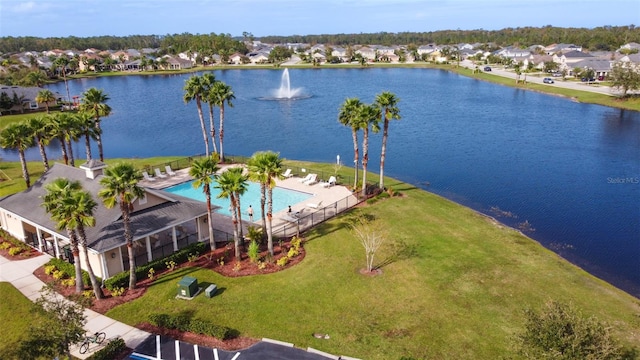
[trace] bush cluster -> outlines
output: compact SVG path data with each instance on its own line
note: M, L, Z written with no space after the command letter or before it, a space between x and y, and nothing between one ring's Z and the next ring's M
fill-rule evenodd
M110 360L116 358L120 354L127 348L124 340L118 337L109 341L106 346L89 357L88 359L95 360Z
M56 258L52 258L45 266L45 272L50 271L51 267L55 270L51 272L56 279L68 278L75 279L75 265L64 260ZM90 285L91 283L89 275L85 270L82 270L82 274L83 284ZM96 279L100 283L102 280L99 278ZM60 272L62 274L56 274L56 271Z
M154 269L154 274L167 268L166 262L167 263L175 262L177 264L181 264L187 262L190 254L196 253L200 254L205 252L208 248L209 244L205 242L197 242L186 247L164 258L155 260L144 265L136 267L135 271L137 280L148 276L150 269ZM117 274L105 281L106 288L111 292L121 287L128 287L129 283L129 272L125 271Z
M189 332L207 335L223 340L229 339L232 335L232 330L227 327L213 324L205 320L196 318L192 319L186 315L151 314L149 317L149 321L154 325L162 328L171 329L176 329L183 332Z

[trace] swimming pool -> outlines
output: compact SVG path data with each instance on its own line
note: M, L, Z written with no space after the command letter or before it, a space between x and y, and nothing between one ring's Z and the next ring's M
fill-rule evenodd
M273 188L273 213L286 209L290 205L302 202L312 197L312 194L278 187ZM241 196L240 203L242 210L243 220L248 220L247 208L251 205L254 210L254 220L260 219L260 184L248 181L247 191ZM204 202L206 202L206 198L202 189L202 187L198 188L193 188L193 181L184 183L167 188L162 190L175 194ZM216 185L215 180L211 185L211 201L213 205L221 207L216 212L230 216L230 199L217 198L219 190L214 188ZM267 210L265 204L265 211Z

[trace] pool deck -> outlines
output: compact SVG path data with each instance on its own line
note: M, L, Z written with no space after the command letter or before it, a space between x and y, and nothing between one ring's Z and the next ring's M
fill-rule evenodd
M301 203L291 204L292 210L292 217L287 213L287 209L274 213L272 223L274 231L288 225L298 223L296 212L302 218L312 212L320 210L329 205L349 197L348 204L357 204L357 199L347 187L339 185L335 185L328 187L324 187L319 183L312 185L306 185L300 182L300 177L293 176L282 180L276 179L276 186L282 188L311 194L312 196ZM160 190L175 185L194 180L189 174L189 168L174 171L176 175L163 178L158 178L154 181L142 180L140 184L147 188ZM218 222L214 219L215 228L228 233L232 233L232 226L230 221L222 221L229 217L221 214L214 214L214 218L219 218ZM246 209L242 209L243 224L245 228L253 223L248 221L248 216ZM259 225L261 223L260 218L260 209L255 208L254 211L254 220L253 224ZM303 231L312 225L304 221L300 221L300 227ZM229 167L234 167L242 165L222 165L218 173L225 171Z

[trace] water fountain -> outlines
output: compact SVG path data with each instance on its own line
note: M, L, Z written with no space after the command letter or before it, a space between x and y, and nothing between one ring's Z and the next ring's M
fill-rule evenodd
M280 83L280 87L272 92L273 97L267 97L262 99L267 100L296 100L303 99L311 97L310 95L304 93L304 88L292 88L291 86L289 72L287 68L285 68L282 74Z

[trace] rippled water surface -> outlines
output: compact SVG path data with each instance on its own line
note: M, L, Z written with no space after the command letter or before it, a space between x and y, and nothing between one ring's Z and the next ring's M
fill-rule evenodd
M215 71L216 77L231 85L236 95L232 108L227 107L225 126L225 153L250 156L256 150L273 149L286 158L330 162L339 154L346 164L351 164L352 148L350 131L337 122L338 109L346 97L356 97L370 103L378 92L388 90L399 96L402 120L391 123L385 173L496 217L512 227L525 224L526 234L594 274L640 297L640 113L577 103L563 98L491 84L439 70L425 69L313 69L289 71L292 87L301 88L308 97L293 101L264 101L280 84L282 70L237 70ZM132 76L77 80L69 83L72 94L78 94L90 87L102 88L109 96L113 114L103 121L105 152L108 157L143 157L159 155L191 155L204 152L195 105L183 103L183 85L189 75ZM380 136L373 136L370 165L379 162ZM63 83L50 88L65 94ZM16 155L5 151L0 156L14 160ZM38 159L36 150L29 152L30 159ZM79 145L75 154L84 154Z

